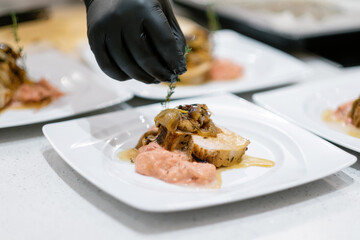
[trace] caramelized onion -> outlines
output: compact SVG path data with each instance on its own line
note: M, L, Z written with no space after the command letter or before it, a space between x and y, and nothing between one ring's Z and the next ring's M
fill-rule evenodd
M219 130L212 121L210 122L209 122L206 128L200 128L197 132L198 135L204 137L216 137L219 132Z
M181 119L181 113L176 109L166 109L162 111L155 117L154 122L155 120L155 124L158 128L161 125L167 128L167 130L172 132L176 131L178 126Z
M207 106L204 104L193 104L191 105L181 105L174 109L166 109L159 113L155 118L155 123L157 127L162 126L166 128L170 132L180 131L184 132L197 134L204 137L216 137L219 131L215 125L210 118L211 113L208 110Z

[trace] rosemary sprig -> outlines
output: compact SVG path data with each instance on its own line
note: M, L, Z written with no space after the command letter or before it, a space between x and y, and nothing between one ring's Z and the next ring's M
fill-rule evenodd
M185 47L185 51L184 56L186 59L187 54L193 49L191 48L190 47L186 45Z
M176 84L178 82L180 82L180 78L179 77L175 80L177 81L172 82L169 83L169 88L167 92L167 95L164 102L161 103L161 104L164 108L168 108L169 104L170 100L171 102L171 97L174 93L175 92ZM186 56L191 50L192 49L188 46L186 46L185 49L184 57L186 58Z
M211 3L207 5L206 13L208 24L208 28L209 26L210 31L216 31L222 28L221 27L219 20L219 19L215 11L215 8L214 3Z
M18 54L21 60L21 67L25 70L26 70L25 61L25 56L23 54L23 47L20 46L20 39L18 35L18 24L17 17L15 12L11 12L12 24L12 31L14 38L16 44L18 49Z
M21 57L23 50L24 49L20 46L19 41L20 43L20 39L18 35L18 26L17 17L15 12L11 12L12 24L12 31L14 38L15 41L17 45L18 51L18 53Z

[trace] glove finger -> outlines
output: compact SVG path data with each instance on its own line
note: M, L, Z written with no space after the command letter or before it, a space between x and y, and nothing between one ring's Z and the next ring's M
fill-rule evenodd
M127 45L134 58L134 59L141 68L150 75L159 80L165 82L172 82L176 81L178 76L169 70L162 59L154 50L151 43L148 40L145 33L141 33L133 30L130 34L124 36L124 40L128 43ZM137 36L141 36L140 38Z
M104 45L104 41L101 41L101 37L97 38L92 37L91 39L93 40L97 40L96 42L92 41L90 41L91 50L92 50L95 56L97 62L99 66L105 74L114 79L123 81L124 80L130 79L130 77L120 69L110 56L105 44Z
M144 31L149 37L157 52L172 71L176 74L181 74L186 72L186 62L184 56L184 50L179 47L176 40L177 36L175 36L164 13L161 11L152 11L149 19L144 19Z
M178 48L182 51L182 55L186 54L185 53L186 41L186 39L182 31L176 18L170 3L168 0L159 0L160 3L164 13L167 19L175 37L175 39L177 43Z
M125 43L122 39L120 34L119 32L119 36L112 38L107 38L106 40L109 50L111 50L112 58L114 59L118 66L121 66L124 72L130 77L143 82L146 83L158 83L159 81L157 80L142 69L137 63L131 55L130 51Z

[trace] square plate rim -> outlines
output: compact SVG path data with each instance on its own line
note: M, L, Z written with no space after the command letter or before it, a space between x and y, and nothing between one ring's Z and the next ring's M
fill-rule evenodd
M340 140L336 138L330 134L322 131L322 129L317 129L307 124L293 118L284 113L276 107L264 102L266 98L285 94L290 95L291 92L297 92L301 90L307 90L324 86L324 87L328 87L332 85L339 85L340 81L343 83L349 82L350 83L356 81L350 77L355 76L360 77L360 71L352 71L346 72L339 76L335 76L329 79L323 79L318 81L314 83L308 82L301 84L268 91L254 94L252 97L255 103L264 108L299 126L311 132L332 142L340 145L348 149L358 152L360 152L360 147L353 146L352 144ZM336 130L331 130L332 134L337 134Z
M117 87L114 84L116 92L119 90L121 91L121 98L119 98L120 94L116 93L118 99L112 99L111 101L103 102L99 102L99 106L93 107L86 109L78 110L74 112L69 113L65 113L58 116L54 116L44 117L40 119L32 120L26 120L21 122L9 123L0 123L0 129L2 129L20 126L25 126L45 122L64 119L68 117L77 116L81 114L87 113L98 110L118 104L129 100L134 97L134 94L128 89L125 86ZM85 65L76 59L63 53L56 49L52 47L48 47L44 49L37 51L33 51L30 46L29 48L31 51L26 56L32 56L42 54L53 54L60 59L64 61L69 61L76 65L85 75L90 76L91 81L100 83L97 85L110 85L111 83L105 80L100 77ZM103 80L101 82L98 80ZM48 81L51 82L51 80Z
M227 199L220 201L204 204L199 203L191 206L178 206L176 207L172 206L164 208L149 207L136 204L113 193L97 182L87 176L87 174L73 165L71 160L68 160L62 152L53 142L51 136L48 135L48 130L54 127L58 124L65 124L69 122L74 122L84 120L88 118L100 118L105 115L117 113L115 112L107 113L94 116L54 123L47 124L43 126L43 133L55 150L66 163L86 179L93 184L115 198L137 209L148 212L175 212L196 209L208 207L240 201L277 192L308 183L322 178L339 171L351 165L356 162L357 158L349 153L307 131L280 117L271 112L232 94L226 93L228 94L219 94L218 97L230 97L235 100L239 100L240 102L252 105L257 110L264 113L270 114L270 116L282 121L293 128L302 131L312 137L336 151L340 152L349 158L345 160L340 160L344 163L325 173L308 177L310 176L305 176L300 180L294 181L289 183L281 184L274 190L274 189L253 194L243 198ZM144 108L151 107L158 104L151 104L139 107L129 110L138 110ZM202 99L207 97L199 97L193 99ZM120 112L129 111L127 110L117 111Z
M355 76L360 76L360 71L350 71L345 73L340 76L336 76L326 80L324 79L318 81L314 83L308 82L301 84L268 91L254 94L252 97L255 103L291 122L311 132L332 142L342 146L353 151L360 152L360 147L353 146L349 143L341 141L330 134L316 128L293 118L284 113L280 110L273 106L267 103L265 103L265 99L271 96L281 95L286 94L291 95L290 92L297 92L301 90L308 90L315 87L317 88L322 86L327 87L330 85L338 85L342 80L342 83L347 82L351 82L356 81L350 77ZM337 131L328 129L334 133ZM343 78L350 78L350 79L341 79Z

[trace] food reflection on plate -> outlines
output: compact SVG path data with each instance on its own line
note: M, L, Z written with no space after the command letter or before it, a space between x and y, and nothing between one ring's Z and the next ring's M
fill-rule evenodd
M193 104L191 105L181 105L172 109L166 109L160 112L154 119L155 125L143 134L134 149L127 150L119 153L118 158L125 160L131 160L135 165L135 171L143 175L157 178L168 183L200 187L206 187L217 188L221 186L221 172L225 170L254 166L263 167L273 167L275 163L269 160L247 156L245 152L250 144L249 140L225 128L221 127L215 125L211 118L211 114L206 104Z
M243 74L243 67L231 60L214 58L212 52L213 44L211 38L211 34L204 28L189 20L190 19L179 18L179 24L185 36L187 44L192 50L186 55L187 63L187 72L180 76L180 84L193 85L202 84L211 81L226 81L239 79Z
M50 84L46 79L41 79L35 83L28 77L24 67L19 62L22 57L20 53L16 52L8 45L0 43L0 111L11 108L11 109L34 108L40 108L49 104L54 100L64 95L63 93Z
M330 123L334 127L354 137L360 138L360 106L359 97L355 100L344 103L339 106L334 110L329 109L324 111L323 116L323 121Z

